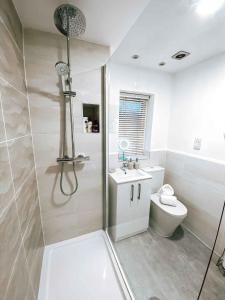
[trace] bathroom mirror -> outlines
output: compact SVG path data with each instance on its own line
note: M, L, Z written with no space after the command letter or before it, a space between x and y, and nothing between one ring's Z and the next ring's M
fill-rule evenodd
M124 162L125 160L126 162L127 158L126 152L128 151L130 144L128 139L122 139L124 138L120 139L118 145L119 143L118 147L119 153L119 160Z
M107 209L108 231L132 295L138 300L160 299L165 300L194 300L201 299L220 300L225 299L225 282L217 264L223 253L225 246L225 218L221 218L221 225L208 272L207 268L213 248L225 198L225 142L224 138L225 58L225 5L221 2L217 8L211 2L211 10L207 5L210 1L166 0L151 0L112 56L106 67L108 120L107 125L108 149L107 157L109 169L114 171L108 174ZM120 150L126 153L127 167L122 164ZM129 140L126 146L121 138Z
M121 150L122 151L126 151L129 147L129 141L125 139L121 139L119 142L119 147Z

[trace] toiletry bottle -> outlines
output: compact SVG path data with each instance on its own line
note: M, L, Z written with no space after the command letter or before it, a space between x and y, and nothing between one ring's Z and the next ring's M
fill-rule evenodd
M134 164L134 168L137 169L139 169L139 162L137 157L136 160Z
M83 117L83 123L84 129L84 133L87 133L88 131L88 117Z
M91 133L92 131L92 121L89 121L88 124L88 133Z
M133 163L132 158L130 158L128 164L128 168L129 170L133 169Z
M97 133L99 132L99 124L97 120L94 120L93 123L92 128L92 132Z

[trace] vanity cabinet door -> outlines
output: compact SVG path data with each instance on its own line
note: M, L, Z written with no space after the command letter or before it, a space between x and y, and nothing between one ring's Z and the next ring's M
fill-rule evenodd
M117 224L119 224L128 223L132 221L135 216L136 208L136 203L137 193L136 186L135 182L131 182L127 183L118 185L117 196Z
M117 213L116 228L116 240L121 239L126 237L131 236L144 231L147 230L149 221L150 197L150 180L142 180L118 185L117 190L117 205L116 209Z
M136 222L137 206L137 187L136 182L131 182L127 183L121 184L117 186L117 201L116 213L117 217L116 218L116 225L114 231L114 240L119 240L133 235L136 234L137 230Z
M150 187L151 181L151 179L147 180L139 181L136 183L137 187L137 206L136 217L139 221L140 227L141 228L145 231L148 227L149 221L150 205L151 191Z

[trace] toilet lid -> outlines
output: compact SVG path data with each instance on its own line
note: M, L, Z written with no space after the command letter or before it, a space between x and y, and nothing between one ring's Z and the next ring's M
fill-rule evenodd
M160 198L158 194L156 193L151 195L151 200L159 207L166 212L172 215L177 216L182 216L187 215L187 209L178 199L177 202L177 206L175 207L167 205L165 205L160 202Z

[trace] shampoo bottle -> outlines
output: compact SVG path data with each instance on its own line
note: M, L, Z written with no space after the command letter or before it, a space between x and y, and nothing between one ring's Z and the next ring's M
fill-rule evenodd
M139 162L137 157L136 160L134 164L134 168L137 169L139 169Z
M128 164L128 168L129 170L133 169L133 163L132 158L130 158Z

